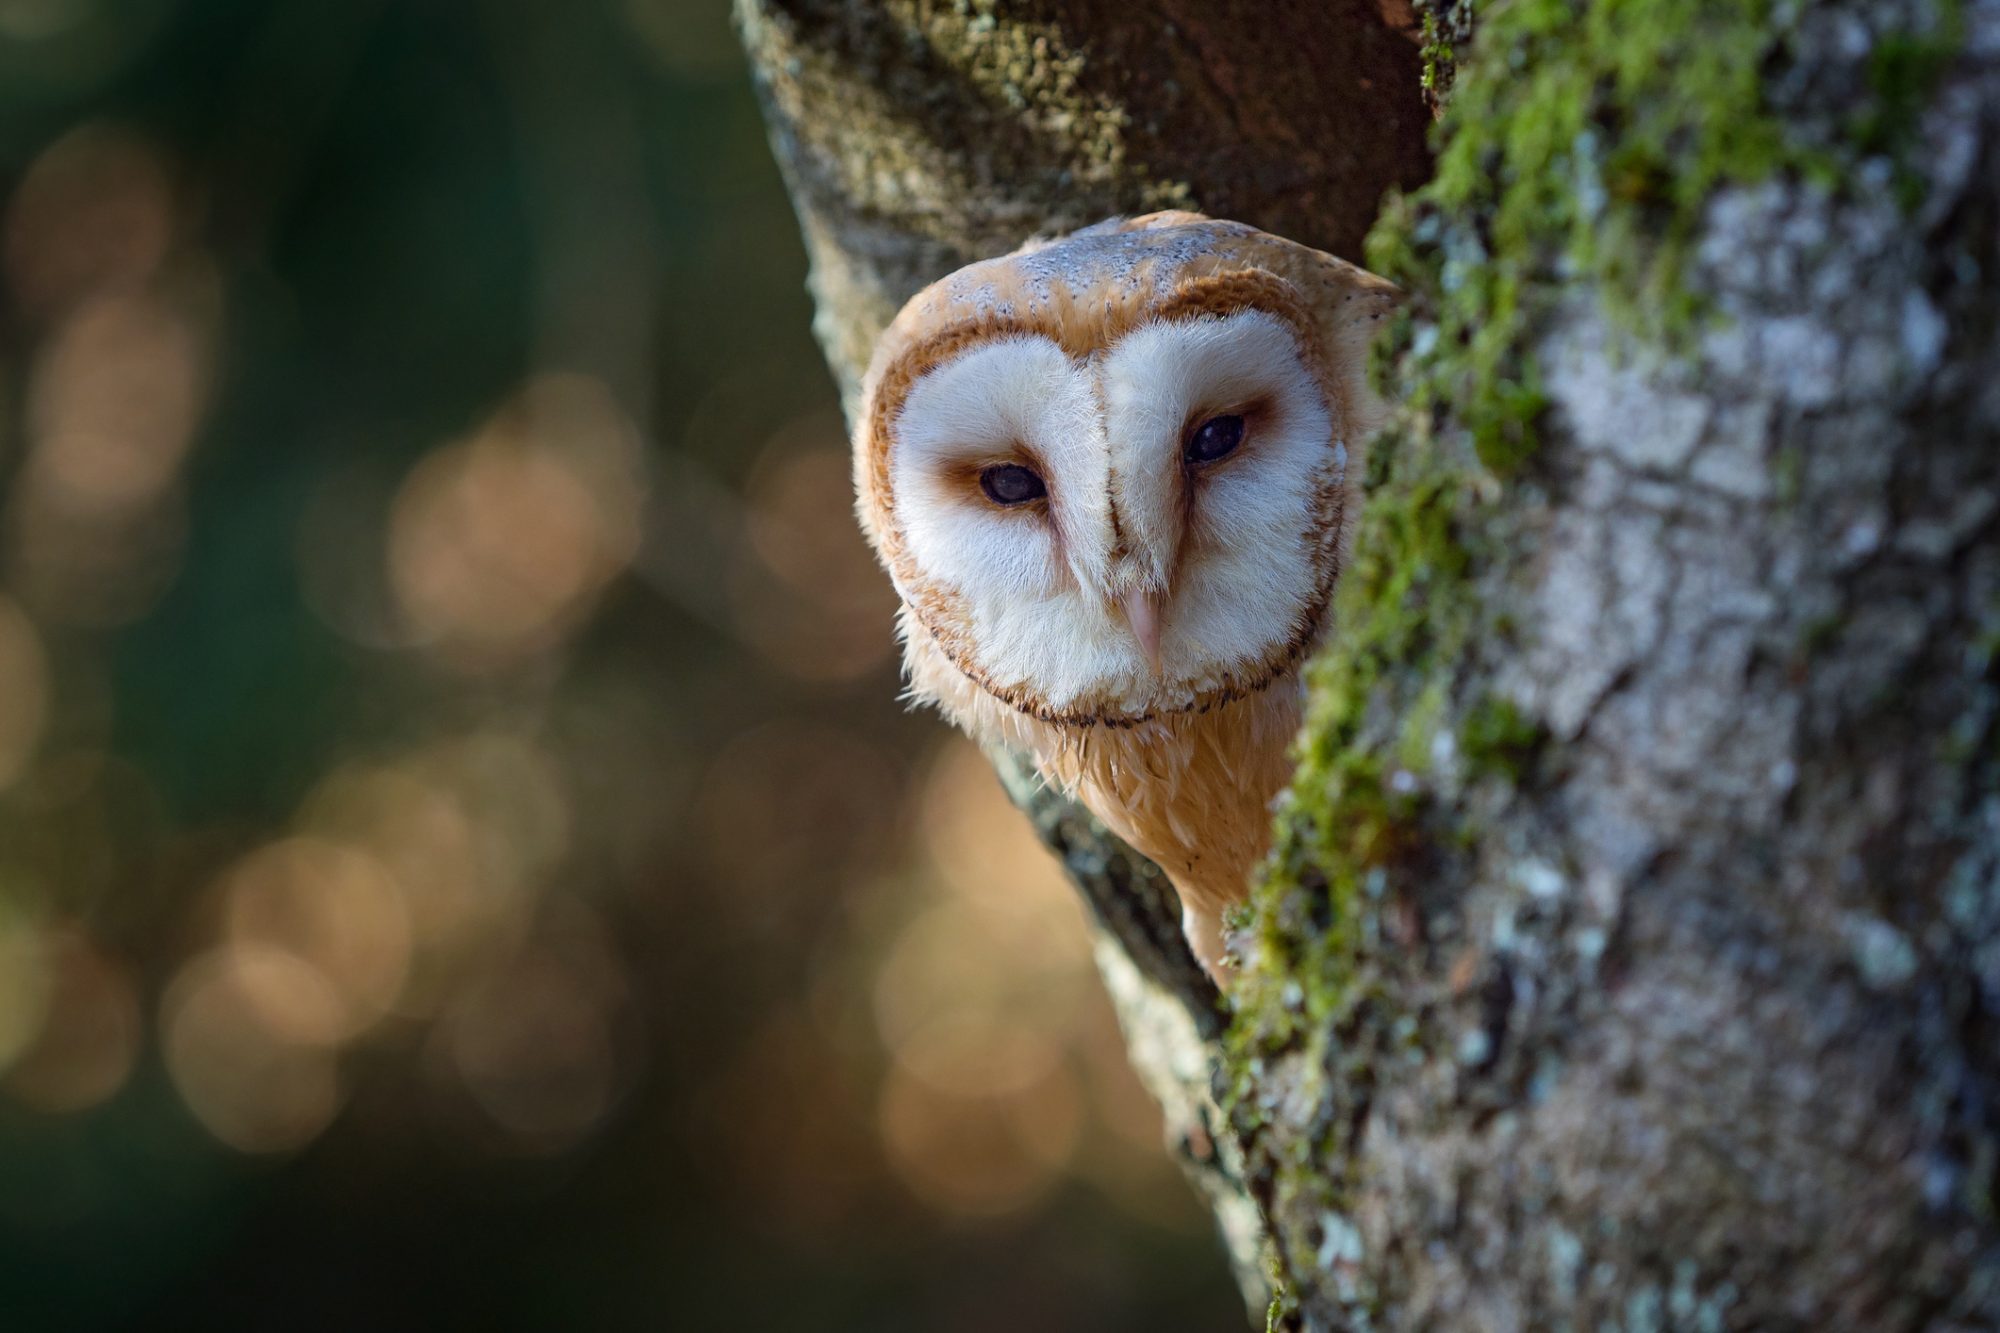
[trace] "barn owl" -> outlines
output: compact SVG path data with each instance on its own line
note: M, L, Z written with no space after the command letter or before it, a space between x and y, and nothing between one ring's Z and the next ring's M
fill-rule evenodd
M901 599L898 625L910 689L981 743L1014 747L1171 878L1194 954L1221 981L1224 909L1242 898L1270 839L1269 802L1289 776L1288 747L1301 719L1300 663L1329 630L1329 601L1344 560L1361 446L1381 415L1364 377L1367 344L1398 296L1393 285L1334 257L1246 226L1185 212L1109 221L959 270L914 296L883 336L866 377L853 442L859 517Z

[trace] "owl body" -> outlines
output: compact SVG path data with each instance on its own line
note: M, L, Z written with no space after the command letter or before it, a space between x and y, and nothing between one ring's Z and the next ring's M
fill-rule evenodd
M1331 596L1344 558L1360 447L1380 416L1364 377L1367 343L1396 300L1391 285L1335 258L1239 224L1175 212L1112 222L962 269L915 296L885 334L867 378L854 443L860 517L901 597L899 623L912 695L935 705L976 740L1031 752L1040 770L1166 871L1181 896L1190 943L1212 972L1221 960L1220 914L1241 897L1270 837L1269 801L1284 783L1301 708L1299 665L1329 630Z

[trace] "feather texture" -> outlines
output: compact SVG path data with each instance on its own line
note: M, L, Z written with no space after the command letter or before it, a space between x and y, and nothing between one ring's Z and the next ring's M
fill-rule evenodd
M1366 343L1396 298L1389 284L1330 256L1241 225L1180 213L1111 222L964 269L914 297L884 337L866 381L854 447L859 516L903 599L899 622L911 692L978 739L1032 752L1041 771L1167 872L1181 895L1190 942L1212 972L1220 966L1222 910L1245 895L1250 873L1269 845L1269 800L1284 783L1300 714L1299 663L1330 631L1329 604L1345 553L1359 450L1380 416L1364 377ZM1043 493L1003 503L989 485L994 469L1027 469L1043 482ZM1189 455L1188 443L1207 421L1237 443L1212 460Z

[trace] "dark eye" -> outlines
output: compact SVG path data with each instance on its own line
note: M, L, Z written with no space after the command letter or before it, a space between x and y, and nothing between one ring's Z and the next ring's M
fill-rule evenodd
M987 497L997 504L1004 506L1019 505L1046 495L1045 484L1040 476L1028 468L1008 463L987 468L980 475L980 483Z
M1228 455L1240 445L1245 433L1244 419L1237 415L1225 415L1212 418L1202 423L1189 438L1184 449L1184 456L1189 462L1204 463L1216 461Z

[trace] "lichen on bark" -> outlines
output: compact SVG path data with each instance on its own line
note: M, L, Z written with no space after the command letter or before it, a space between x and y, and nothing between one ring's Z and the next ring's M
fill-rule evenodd
M850 404L876 335L910 294L958 266L1010 250L1031 236L1060 234L1113 216L1184 206L1246 221L1344 255L1356 256L1385 186L1420 184L1428 169L1416 47L1365 0L1335 0L1277 16L1258 0L1039 0L1001 5L995 0L735 0L735 10L809 250L820 338Z
M1247 941L1224 1080L1277 1251L1275 1326L1624 1327L1913 1327L1992 1310L1992 1272L1989 1212L1936 1210L1931 1171L1947 1156L1990 1176L1991 1142L1983 1103L1949 1126L1908 1103L1888 1114L1931 1158L1849 1136L1839 1147L1884 1173L1864 1181L1823 1140L1797 1151L1798 1200L1891 1208L1905 1234L1857 1224L1812 1237L1739 1180L1689 1163L1683 1180L1601 1127L1698 1154L1702 1120L1655 1093L1632 1051L1724 1067L1757 1039L1848 1041L1861 1050L1775 1060L1797 1084L1874 1077L1864 1096L1896 1101L1881 1044L1913 1041L1908 1011L1838 1025L1806 1018L1811 988L1633 951L1688 943L1709 903L1736 927L1800 959L1827 1002L1850 1002L1842 967L1913 977L1904 929L1774 884L1855 835L1826 808L1805 819L1806 792L1850 781L1786 694L1825 660L1758 677L1771 644L1798 642L1798 603L1860 614L1824 526L1781 500L1779 481L1849 506L1896 469L1860 449L1865 422L1886 453L1931 417L1965 430L1954 465L1991 487L1992 414L1945 369L1991 353L1992 268L1969 258L1991 239L1971 163L1991 158L1992 61L1975 57L1994 6L1740 4L1673 0L1583 6L1519 0L1480 10L1471 49L1460 43L1434 181L1390 208L1370 240L1370 261L1414 294L1385 375L1406 407L1379 443L1333 648L1313 668L1313 705ZM1912 509L1863 522L1954 533L1923 635L1976 650L1989 573L1962 553L1991 537L1989 507L1911 486ZM1743 1095L1740 1124L1707 1139L1764 1168L1784 1155L1757 1141L1804 1108ZM1948 823L1873 831L1986 865L1993 835L1964 807ZM1988 736L1983 664L1939 671L1968 700L1934 725ZM1706 969L1714 987L1770 1007L1756 1018L1717 1014L1687 984ZM1681 1011L1625 1013L1608 991L1642 976ZM1509 1159L1548 1178L1523 1194L1495 1187L1493 1162ZM1946 1084L1969 1056L1947 1041L1925 1049ZM1956 289L1923 254L1944 235L1960 264ZM1679 707L1694 713L1696 737L1662 737ZM1991 781L1982 761L1965 761L1960 784ZM1593 1132L1549 1137L1580 1114Z

